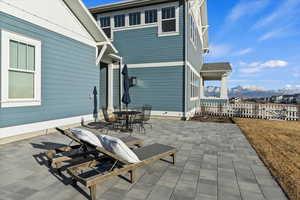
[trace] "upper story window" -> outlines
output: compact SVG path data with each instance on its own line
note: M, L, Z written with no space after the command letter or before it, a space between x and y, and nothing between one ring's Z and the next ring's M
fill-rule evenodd
M5 31L2 31L1 46L1 55L2 59L1 66L1 106L4 107L30 106L41 105L41 41L29 38L13 33Z
M114 21L115 27L124 27L125 25L125 15L123 14L119 15L114 16Z
M108 16L104 17L101 17L100 20L100 25L102 29L109 39L110 37L111 39L111 24L110 17Z
M130 26L137 25L141 24L141 13L139 12L135 12L133 13L129 13L129 24Z
M153 10L146 10L145 13L145 23L147 24L152 23L156 23L157 21L157 10L155 9L151 9Z
M161 29L162 33L171 32L176 32L176 10L175 6L170 7L162 8L162 14Z

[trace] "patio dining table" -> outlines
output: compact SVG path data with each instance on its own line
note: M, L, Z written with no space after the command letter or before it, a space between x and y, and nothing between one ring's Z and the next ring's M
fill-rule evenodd
M140 111L129 110L131 111L127 110L122 110L124 111L117 111L113 112L113 114L118 115L126 116L125 121L126 128L125 131L132 131L132 128L129 128L129 119L132 119L132 117L138 114L142 114L141 113Z

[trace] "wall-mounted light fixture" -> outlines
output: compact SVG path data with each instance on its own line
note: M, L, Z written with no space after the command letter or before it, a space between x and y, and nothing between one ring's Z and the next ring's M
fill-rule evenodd
M130 87L133 87L137 85L137 77L130 77Z

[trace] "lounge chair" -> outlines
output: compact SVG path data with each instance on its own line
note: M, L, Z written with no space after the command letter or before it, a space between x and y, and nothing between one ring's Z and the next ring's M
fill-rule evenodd
M129 163L116 155L108 151L101 147L94 147L98 152L103 154L112 161L108 167L103 160L99 159L95 159L91 161L72 166L67 169L68 174L70 174L73 180L73 185L77 185L77 182L79 182L90 189L90 196L92 200L96 200L96 184L105 180L112 177L119 176L129 173L129 181L134 184L135 178L135 170L142 166L149 164L157 160L163 159L169 156L173 157L172 158L172 163L175 164L175 154L177 150L173 147L156 143L151 145L135 149L132 151L137 155L141 162L135 163ZM106 165L106 169L102 169L100 168Z
M86 157L89 155L94 155L95 158L100 153L94 148L90 148L90 145L74 136L70 131L61 129L59 128L55 128L59 131L58 132L66 136L72 140L71 144L72 143L75 142L78 144L74 145L68 145L58 148L46 151L46 156L49 162L49 166L55 169L59 170L64 162L73 160L73 159L81 157ZM120 138L120 139L129 146L133 146L140 147L143 145L143 141L137 138L130 136Z

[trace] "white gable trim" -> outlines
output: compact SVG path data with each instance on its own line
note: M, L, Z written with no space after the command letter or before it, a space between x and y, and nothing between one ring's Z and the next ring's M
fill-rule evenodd
M32 13L29 12L31 11L23 10L23 9L9 3L8 2L10 1L4 0L0 0L0 12L3 12L16 17L37 25L47 29L58 33L84 43L92 46L96 46L96 43L91 36L89 37L86 36L74 31L75 30L70 30L65 27L59 25L54 22L52 22L40 16L37 16ZM74 17L77 21L77 22L81 24L75 16ZM70 9L62 2L68 10ZM89 34L83 26L82 26L85 31ZM54 13L52 14L55 14L55 10Z

